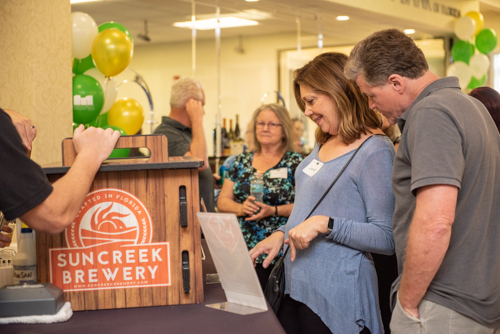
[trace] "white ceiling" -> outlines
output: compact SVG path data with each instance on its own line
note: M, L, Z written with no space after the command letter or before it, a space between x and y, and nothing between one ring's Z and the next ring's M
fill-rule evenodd
M309 36L316 38L321 27L325 45L343 45L354 44L374 31L390 28L397 28L401 29L412 28L417 30L416 38L439 37L448 33L444 31L431 30L426 24L409 27L407 22L396 18L364 11L322 0L263 0L256 2L247 2L243 0L196 0L195 10L197 18L208 15L213 16L218 4L221 15L237 13L246 16L255 14L268 17L260 20L258 26L223 29L221 33L222 37L283 33L287 32L296 33L297 29L296 19L300 18L301 34L305 39ZM191 0L104 0L106 1L92 2L72 5L72 12L79 11L87 13L99 24L110 21L119 22L129 30L133 37L135 45L179 42L191 40L191 30L174 27L173 22L191 20L192 4ZM500 0L481 0L481 11L486 10L500 12ZM138 38L138 34L144 34L144 22L147 18L148 23L150 42L146 42ZM214 30L203 31L199 30L196 35L198 39L214 38ZM347 15L351 17L349 21L340 22L335 19L337 15Z

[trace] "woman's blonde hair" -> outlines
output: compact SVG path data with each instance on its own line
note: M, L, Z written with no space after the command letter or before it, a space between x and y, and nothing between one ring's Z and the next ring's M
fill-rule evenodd
M290 118L289 113L285 107L281 105L276 103L270 104L265 104L261 106L255 110L252 117L253 129L252 140L253 148L256 152L260 152L262 148L260 143L256 140L256 128L257 118L261 111L268 110L272 111L277 116L282 127L283 136L282 141L280 148L286 151L295 151L295 144L293 138L292 122Z
M305 105L300 93L300 86L304 85L309 87L319 94L324 94L332 98L336 104L338 111L339 126L338 133L340 140L345 144L349 144L360 138L361 134L367 134L370 128L377 128L382 125L382 121L379 115L374 111L369 108L368 100L361 92L358 86L346 78L344 74L344 67L348 58L345 54L331 52L320 54L302 68L295 70L294 89L295 98L300 109L305 112ZM322 132L321 128L318 127L315 135L317 143L320 145L324 144L332 134Z

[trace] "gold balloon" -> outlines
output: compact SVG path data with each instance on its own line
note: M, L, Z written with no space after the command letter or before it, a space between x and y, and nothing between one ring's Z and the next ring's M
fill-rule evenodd
M115 126L120 128L125 131L129 135L133 135L137 133L141 128L144 120L144 112L142 106L135 100L131 98L123 98L116 101L111 108L108 113L108 125Z
M484 19L482 14L478 12L472 11L464 15L470 17L475 21L476 25L476 30L474 35L476 36L484 27Z
M128 36L123 32L117 29L114 28L108 29L101 31L94 40L92 46L92 57L98 70L107 77L114 76L122 72L129 64L133 55L133 44Z

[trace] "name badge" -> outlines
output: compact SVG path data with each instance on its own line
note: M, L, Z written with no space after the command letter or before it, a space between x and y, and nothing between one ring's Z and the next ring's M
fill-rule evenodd
M323 167L324 163L321 162L315 159L313 159L309 165L303 169L303 172L309 176L311 177L314 175Z
M270 178L274 179L275 178L287 178L288 176L288 172L287 168L278 168L280 169L275 169L270 171Z

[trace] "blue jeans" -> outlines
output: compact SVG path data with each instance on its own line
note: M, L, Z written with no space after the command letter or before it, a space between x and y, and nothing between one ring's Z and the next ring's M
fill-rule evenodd
M418 309L419 313L419 319L413 317L407 314L400 305L398 294L396 306L393 311L390 327L392 334L438 334L442 333L465 334L487 334L500 333L500 329L488 328L472 319L457 312L443 306L427 300L422 300L419 305Z

